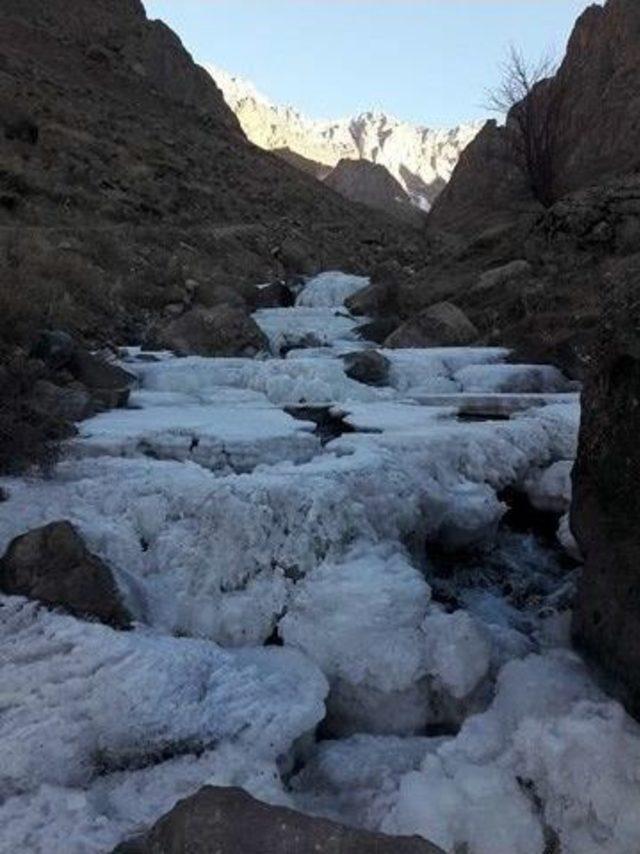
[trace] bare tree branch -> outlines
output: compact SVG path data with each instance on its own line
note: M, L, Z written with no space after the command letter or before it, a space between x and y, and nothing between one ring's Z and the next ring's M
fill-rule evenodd
M495 89L488 92L488 108L506 117L505 131L509 158L525 176L534 195L546 207L554 202L553 193L556 137L559 115L559 99L557 91L550 81L556 70L556 64L548 55L533 63L527 61L522 52L512 46L507 58L501 67L501 81Z

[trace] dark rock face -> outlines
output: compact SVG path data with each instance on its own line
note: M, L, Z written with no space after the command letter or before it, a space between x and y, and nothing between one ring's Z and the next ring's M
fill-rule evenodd
M292 307L296 301L293 292L285 283L276 282L257 289L254 304L256 308L261 309L267 308Z
M32 355L42 360L52 371L65 371L74 379L74 385L67 388L57 388L49 384L34 390L37 398L42 402L49 400L56 410L60 410L61 417L77 420L87 417L96 410L123 407L127 405L130 393L136 381L135 377L120 367L93 354L81 346L68 334L59 330L42 332L32 349ZM71 414L65 415L63 411L68 409ZM81 401L86 394L88 401Z
M356 330L361 338L366 341L370 341L379 344L383 344L390 335L397 329L400 324L400 319L393 314L388 317L381 317L366 323L360 326Z
M65 520L32 531L13 540L0 563L0 589L7 595L23 596L37 600L50 607L60 608L77 617L93 618L118 629L125 629L131 626L132 619L122 601L110 569L98 558L89 551L74 526Z
M382 386L387 385L390 366L389 360L376 350L371 349L347 354L343 358L346 375L352 379L361 383L374 386Z
M386 339L385 346L391 348L414 348L448 346L467 346L478 338L478 331L465 314L456 306L447 302L442 302L430 307L402 325Z
M573 476L572 529L586 560L574 614L573 632L576 642L602 669L611 681L610 687L623 701L631 713L640 719L640 479L640 336L629 320L633 313L624 311L626 315L603 331L594 371L585 385L579 452Z
M543 209L534 200L521 172L510 163L502 129L492 120L488 123L462 154L450 182L436 200L428 216L428 226L432 229L470 236L495 228L524 213L536 212Z
M79 422L94 414L94 406L90 395L87 390L80 385L62 387L46 380L38 380L34 385L31 397L31 403L34 409L67 422Z
M268 348L268 341L253 319L247 315L245 310L239 307L223 304L211 310L196 308L192 309L154 334L153 345L172 350L183 355L222 356L252 356Z
M74 354L69 364L69 369L76 380L89 390L92 400L101 408L115 408L127 406L130 392L136 381L135 377L120 367L103 360L82 348L78 348Z
M402 186L384 166L364 160L356 160L342 159L324 180L325 184L348 199L385 212L417 227L424 224L426 216L412 204L408 195Z
M205 787L192 797L182 801L153 827L145 837L118 846L113 854L229 854L305 854L310 851L316 854L443 854L438 848L418 837L391 837L345 827L326 820L311 817L283 808L271 806L258 801L240 789Z

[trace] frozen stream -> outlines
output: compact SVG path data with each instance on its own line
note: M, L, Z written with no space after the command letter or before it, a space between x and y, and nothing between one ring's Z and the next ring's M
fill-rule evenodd
M109 562L136 620L136 630L124 633L55 613L18 598L0 598L0 852L71 854L108 851L206 783L242 786L259 798L393 834L422 834L449 852L476 854L631 854L640 850L640 728L595 685L569 643L569 607L578 564L566 520L579 420L578 395L556 369L508 364L506 350L475 348L383 351L390 364L387 386L373 388L346 377L342 355L366 348L343 304L366 280L329 272L308 283L293 309L264 310L255 315L277 356L260 359L209 359L125 351L122 358L140 380L129 409L109 412L84 423L52 480L0 480L10 499L0 505L0 552L17 535L52 520L71 519L94 552ZM333 424L333 433L320 435L312 413Z

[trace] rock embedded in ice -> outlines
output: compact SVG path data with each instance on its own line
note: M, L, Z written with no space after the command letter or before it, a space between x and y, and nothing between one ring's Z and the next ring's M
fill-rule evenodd
M351 275L339 272L325 272L309 280L296 300L296 308L342 307L348 298L369 285L370 280L366 277Z
M339 851L354 854L429 854L443 854L440 849L419 838L394 838L344 826L287 809L270 806L251 798L246 792L232 788L215 788L208 786L189 798L182 801L156 824L143 838L134 840L132 846L122 845L113 854L153 854L158 851L223 852L242 854L290 854L294 852L315 852L319 854L334 854Z
M67 521L58 521L29 532L13 540L0 561L0 591L11 596L23 596L36 600L49 607L58 608L79 617L97 620L118 629L131 628L132 618L124 603L110 568L102 561L88 550L77 530Z
M385 348L410 348L453 347L468 346L480 336L477 329L462 310L454 304L447 302L440 302L429 307L405 322L385 340Z
M343 357L346 375L352 379L368 385L379 386L387 385L390 365L389 360L376 350L371 349L347 354Z
M267 341L261 330L252 318L248 316L243 308L226 304L217 306L213 309L193 308L177 319L167 324L154 333L153 345L160 349L165 348L184 355L194 355L227 357L240 356L252 356L266 349Z

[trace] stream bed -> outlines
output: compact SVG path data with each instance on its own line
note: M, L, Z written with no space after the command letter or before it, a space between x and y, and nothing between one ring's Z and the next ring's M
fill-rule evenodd
M76 854L109 851L206 783L241 786L260 799L391 834L421 834L447 851L474 854L631 854L640 850L640 728L602 692L570 645L570 606L580 568L567 520L580 415L578 390L553 367L507 364L508 352L495 347L381 351L389 365L385 384L369 386L347 377L343 356L374 346L360 338L343 302L368 280L327 272L308 282L293 308L262 310L255 315L275 355L257 359L183 357L123 348L121 362L139 378L128 409L110 411L84 422L51 479L0 479L8 500L0 504L0 552L16 536L53 520L70 519L93 552L109 563L136 626L128 633L49 611L23 599L0 596L0 850Z

